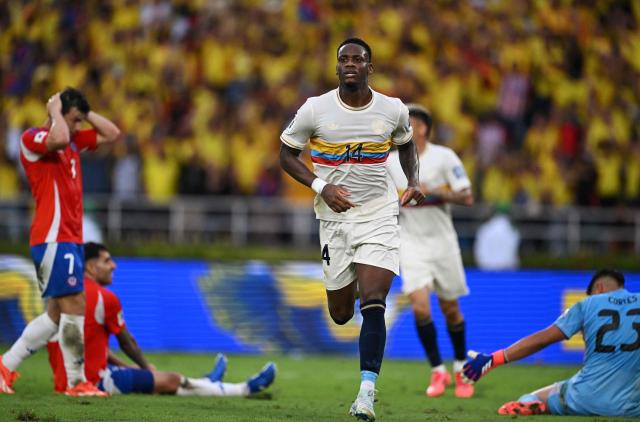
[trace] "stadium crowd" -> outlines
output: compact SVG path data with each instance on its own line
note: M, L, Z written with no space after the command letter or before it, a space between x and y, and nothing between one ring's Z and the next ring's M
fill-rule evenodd
M83 160L85 193L109 193L128 199L143 194L152 201L164 202L179 194L201 195L232 194L308 198L312 193L283 175L278 165L279 133L304 99L335 87L335 46L348 35L362 36L373 48L373 88L387 94L428 105L435 117L437 140L452 147L462 159L480 200L503 203L602 206L640 204L640 27L640 1L514 0L433 1L269 0L181 0L113 1L25 0L0 3L0 80L2 84L0 115L0 199L15 197L26 189L17 162L21 131L46 119L43 101L56 91L72 85L84 91L94 107L107 113L127 135L126 142Z

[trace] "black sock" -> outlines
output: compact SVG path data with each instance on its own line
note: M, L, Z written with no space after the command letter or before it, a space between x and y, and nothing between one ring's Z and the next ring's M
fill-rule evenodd
M466 359L466 352L465 329L465 322L463 321L459 323L454 325L448 325L447 327L454 351L454 359L462 361Z
M373 372L378 374L380 369L383 358L386 340L386 328L384 316L386 307L384 301L373 299L361 305L361 312L363 319L359 340L360 358L360 369Z
M432 367L436 367L442 364L442 359L438 348L436 330L432 320L416 321L416 329L424 350Z

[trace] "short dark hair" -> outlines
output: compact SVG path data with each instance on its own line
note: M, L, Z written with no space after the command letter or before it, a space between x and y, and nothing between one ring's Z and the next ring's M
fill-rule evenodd
M619 271L611 269L601 269L595 273L592 277L588 287L586 291L587 295L591 295L595 282L599 279L603 277L609 277L613 279L617 282L618 286L622 288L625 284L625 278L623 274Z
M364 48L367 54L369 63L373 62L372 61L372 51L370 47L365 41L361 39L356 37L352 37L345 40L339 45L336 51L337 56L339 54L339 50L345 45L350 44L356 44Z
M99 258L101 252L105 251L108 252L108 250L106 246L102 244L94 242L88 242L84 244L84 259L85 263L90 260Z
M423 121L429 129L429 131L432 129L433 121L430 111L425 107L419 104L415 103L406 104L409 111L409 115L417 117Z
M68 87L60 94L61 104L62 102L62 108L61 112L63 115L68 113L74 106L81 112L87 114L90 110L90 106L86 98L82 92L74 88Z

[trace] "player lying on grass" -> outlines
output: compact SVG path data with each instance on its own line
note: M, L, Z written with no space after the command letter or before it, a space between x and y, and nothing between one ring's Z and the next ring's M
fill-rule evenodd
M211 373L201 378L189 378L175 372L157 371L153 365L149 364L125 324L119 299L116 295L104 287L111 284L116 264L105 246L95 243L87 243L84 248L85 262L85 284L86 306L85 328L86 344L85 364L86 378L109 394L150 393L174 394L184 396L246 396L261 391L272 383L275 377L276 367L274 363L267 363L259 373L243 383L222 383L226 367L226 358L220 354ZM66 385L66 377L58 341L55 336L48 345L49 359L53 371L56 391L62 391ZM109 352L108 341L111 334L115 335L123 352L138 366L130 366L118 359Z
M227 360L222 354L218 355L213 370L203 378L188 378L178 373L158 371L147 361L124 323L120 301L114 293L103 287L112 284L112 274L116 266L108 251L103 245L89 243L84 247L85 265L85 286L86 304L85 333L85 373L88 380L106 393L161 393L194 396L245 396L261 391L274 381L276 370L275 363L267 363L260 372L245 382L232 384L222 382L226 368ZM48 344L50 362L54 373L55 390L63 393L67 387L67 382L63 359L59 344L55 335ZM138 366L138 369L128 365L109 353L108 342L110 334L116 335L121 348ZM8 370L0 360L0 387L5 386L0 392L13 394L12 383L18 376L17 372Z
M640 294L631 293L624 289L624 275L614 270L600 270L593 276L587 290L588 297L574 305L560 316L552 325L543 330L526 337L507 348L490 354L470 352L471 360L464 366L463 375L470 384L477 381L490 370L505 363L522 359L552 344L569 338L582 330L586 347L583 368L571 378L540 389L501 406L497 413L525 415L548 413L559 415L590 415L640 417Z

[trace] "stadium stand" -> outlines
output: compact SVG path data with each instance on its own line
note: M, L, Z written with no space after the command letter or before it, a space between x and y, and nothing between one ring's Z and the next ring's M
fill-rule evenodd
M180 194L284 196L293 199L308 198L311 194L282 176L277 164L278 133L306 97L326 91L335 85L335 46L347 35L363 36L374 48L374 88L385 93L429 105L437 123L437 139L453 147L463 159L481 200L497 203L599 206L638 205L640 198L640 2L628 1L480 1L458 2L309 0L291 1L187 1L145 0L83 1L24 0L0 3L0 78L3 93L0 114L0 198L13 198L25 189L16 166L20 131L45 119L42 103L51 93L67 86L79 87L129 135L126 144L85 161L85 192L106 193L130 198L141 193L161 204Z

